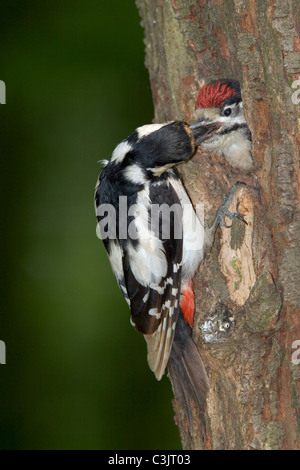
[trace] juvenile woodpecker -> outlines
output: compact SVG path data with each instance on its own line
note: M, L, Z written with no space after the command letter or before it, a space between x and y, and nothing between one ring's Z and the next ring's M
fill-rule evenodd
M209 139L202 143L203 148L223 155L231 166L245 172L252 170L254 166L251 151L252 142L251 133L247 125L244 113L243 104L239 82L231 79L224 79L211 82L200 89L195 105L195 114L198 119L190 128L193 129L200 125L212 123L217 123L222 124L217 132Z
M181 181L173 167L180 163L188 161L193 155L198 145L215 146L220 150L222 140L226 147L229 134L243 129L246 141L250 137L246 130L237 83L231 81L233 88L229 88L228 80L226 84L226 93L216 81L209 90L210 102L206 97L207 88L199 92L197 103L203 114L190 128L186 123L177 121L160 124L150 124L138 128L115 148L109 161L105 161L96 186L95 199L97 219L97 234L103 241L108 254L114 274L131 311L131 324L143 334L147 343L149 366L159 381L168 366L178 400L187 401L191 397L197 401L202 412L208 385L208 380L202 361L192 338L192 330L195 306L192 279L199 265L204 262L205 253L211 248L217 224L225 225L224 216L243 219L240 214L230 213L228 207L236 190L237 184L231 189L228 197L220 208L211 227L205 228L198 218ZM232 125L228 115L224 114L225 109L232 109ZM220 100L220 89L224 100ZM203 108L203 103L210 107Z

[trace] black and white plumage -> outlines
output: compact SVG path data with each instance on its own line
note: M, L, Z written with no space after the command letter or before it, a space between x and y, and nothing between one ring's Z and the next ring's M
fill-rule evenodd
M214 127L206 127L193 133L184 122L171 122L170 123L146 125L139 128L116 147L109 162L102 169L96 189L95 199L98 222L98 234L103 240L116 278L131 311L131 322L135 328L144 334L148 348L148 363L158 379L162 377L168 362L174 337L177 320L180 313L180 302L183 289L191 280L204 255L204 230L192 207L190 200L179 178L171 167L192 157L198 142L204 138L204 132L209 134ZM156 205L160 207L164 204L170 208L175 206L177 213L170 217L170 236L163 238L162 213L157 214L160 222L156 228L151 225L151 209ZM126 197L128 213L120 224L120 196ZM117 221L115 235L115 239L106 238L109 223L113 225ZM110 205L116 210L114 221L109 219L108 211L100 211ZM175 239L174 232L176 222L181 225L183 235ZM127 231L127 238L120 238L120 232L122 223ZM130 228L132 233L138 232L138 237L130 237Z

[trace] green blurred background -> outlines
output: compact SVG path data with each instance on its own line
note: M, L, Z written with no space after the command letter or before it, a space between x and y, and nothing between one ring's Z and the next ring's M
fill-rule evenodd
M134 0L69 0L33 1L0 0L0 79L6 82L6 104L0 107L1 199L1 303L0 339L6 342L8 364L0 366L0 449L180 449L178 431L173 419L171 386L167 378L158 383L147 366L145 340L130 326L128 309L117 286L101 243L96 237L93 201L94 186L100 169L98 160L109 157L115 145L139 125L151 122L153 115L152 100L147 71L144 66L143 33Z

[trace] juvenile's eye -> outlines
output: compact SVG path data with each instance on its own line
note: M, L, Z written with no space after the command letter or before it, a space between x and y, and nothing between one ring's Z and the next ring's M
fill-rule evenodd
M226 116L230 116L232 112L231 108L226 108L223 113L225 117Z

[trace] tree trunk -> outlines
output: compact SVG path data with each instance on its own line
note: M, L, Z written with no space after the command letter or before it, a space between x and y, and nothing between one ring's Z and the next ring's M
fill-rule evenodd
M247 121L253 137L253 152L256 168L252 174L244 174L233 169L223 157L200 150L190 162L181 166L179 170L194 204L205 203L205 222L211 221L224 196L236 181L244 181L248 186L238 193L239 211L245 215L248 225L235 221L230 229L218 228L213 248L194 280L196 299L196 314L193 336L204 362L210 381L206 413L206 440L201 442L195 421L194 432L187 428L185 414L173 403L184 449L300 449L300 353L300 221L299 210L300 188L299 167L300 69L300 0L136 0L145 32L146 62L149 71L155 109L155 121L161 122L174 119L193 121L195 98L200 87L206 82L220 78L234 78L240 80ZM226 328L220 328L225 311L228 318Z

